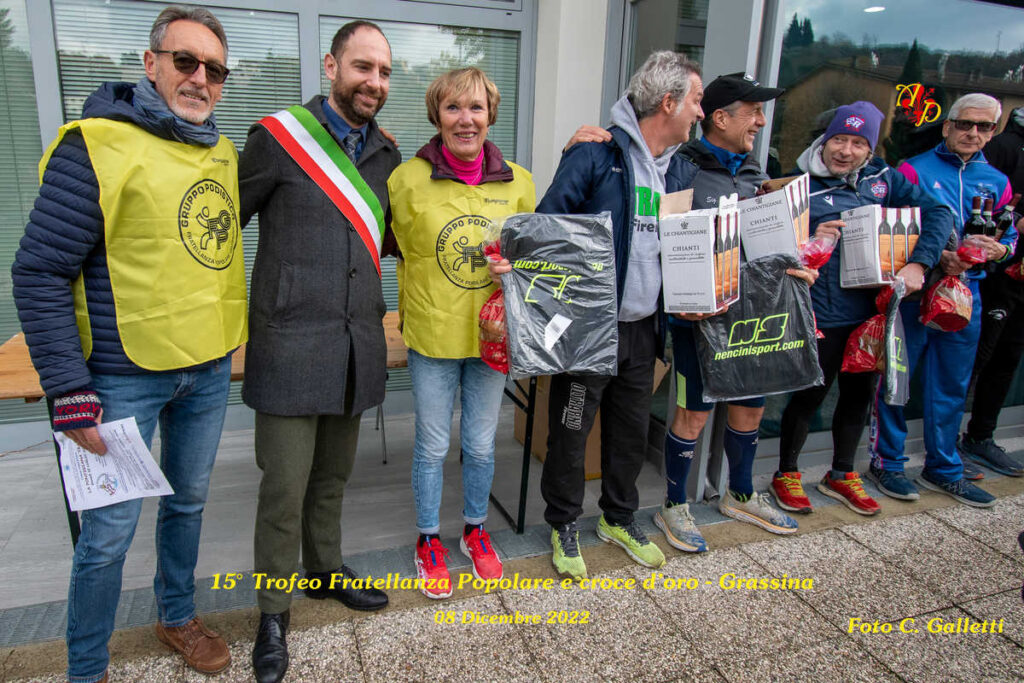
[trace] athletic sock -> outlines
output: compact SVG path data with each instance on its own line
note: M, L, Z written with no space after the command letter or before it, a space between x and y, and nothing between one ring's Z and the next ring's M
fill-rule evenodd
M726 425L724 440L724 449L727 456L729 468L729 487L732 492L749 497L753 493L752 466L756 453L758 438L758 430L747 432L739 432Z
M685 503L687 499L686 486L691 463L695 452L696 440L687 440L675 435L671 430L667 430L664 449L665 463L665 472L667 488L666 504L670 505Z
M428 543L431 538L439 538L439 534L424 534L420 533L417 543L417 547L422 545Z
M478 529L483 529L483 524L473 524L465 523L464 528L463 536L465 537L469 535L473 530Z

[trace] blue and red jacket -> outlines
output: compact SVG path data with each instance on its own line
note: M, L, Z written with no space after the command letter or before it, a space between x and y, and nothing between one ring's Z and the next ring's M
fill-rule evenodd
M949 150L943 142L934 148L902 163L898 169L908 179L947 205L952 209L958 239L963 237L963 225L970 215L974 195L993 199L995 209L999 209L1012 198L1012 190L1007 176L989 164L983 153L979 151L966 161ZM1007 255L1012 255L1016 247L1017 231L1012 227L998 240L1010 249ZM985 270L968 270L968 278L977 279L985 277Z

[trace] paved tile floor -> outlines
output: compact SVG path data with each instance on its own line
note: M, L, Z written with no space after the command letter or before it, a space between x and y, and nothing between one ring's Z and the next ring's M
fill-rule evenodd
M977 511L930 492L914 505L884 499L881 518L867 520L813 493L817 512L801 519L801 533L782 538L720 517L711 506L694 506L712 552L687 556L668 548L648 520L661 495L661 479L654 469L646 466L641 481L644 525L670 558L654 585L643 586L653 573L630 562L620 549L600 543L593 534L597 483L591 481L583 533L584 554L592 575L606 579L635 579L636 589L600 589L462 590L451 600L433 604L414 591L392 591L392 606L380 614L357 615L330 601L297 600L293 605L290 681L671 681L1024 680L1024 606L1020 595L1024 561L1015 537L1024 527L1024 481L989 476L988 486L1001 497L994 509ZM250 590L211 591L211 574L250 568L254 484L259 477L251 458L251 431L226 433L205 520L197 599L208 620L232 644L233 665L217 677L193 673L157 641L152 631L152 511L148 505L126 568L118 631L111 642L111 681L251 681L249 659L257 617ZM63 681L64 646L56 637L62 629L69 549L52 458L44 447L0 458L0 642L0 681ZM388 429L391 463L382 466L372 421L364 426L356 484L346 498L346 556L363 571L412 573L407 459L400 429ZM491 527L508 575L553 579L534 467L527 533L519 537L504 528L493 510ZM587 624L461 624L464 615L550 615L587 612ZM723 589L719 580L731 576L813 579L813 588L801 590ZM509 504L517 494L518 464L514 442L503 438L495 487ZM442 523L445 535L455 537L461 521L457 457L448 467ZM1002 621L1002 633L928 633L928 623L957 623L957 619ZM893 630L889 633L849 632L852 617ZM696 579L696 588L666 587L664 579ZM453 570L467 571L466 563L453 544Z

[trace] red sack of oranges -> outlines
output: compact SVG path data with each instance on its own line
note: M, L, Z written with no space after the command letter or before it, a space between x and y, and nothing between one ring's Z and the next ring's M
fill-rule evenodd
M505 319L504 294L502 289L498 289L490 297L482 307L479 316L480 336L479 334L481 359L491 368L508 375L509 369Z
M851 373L874 372L884 370L885 360L884 342L886 317L883 313L870 318L853 331L847 341L841 371Z
M970 289L957 277L946 275L926 291L921 302L919 321L926 326L946 332L959 331L968 325L971 319L973 299Z

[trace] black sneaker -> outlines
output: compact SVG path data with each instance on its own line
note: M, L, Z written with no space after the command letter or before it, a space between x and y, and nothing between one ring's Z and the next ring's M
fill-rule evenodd
M1007 454L1004 448L996 444L992 438L976 441L965 434L961 440L960 447L963 453L973 461L1000 474L1013 477L1019 477L1024 476L1024 467L1016 460Z
M996 498L979 487L962 478L949 482L942 482L931 479L926 472L922 472L915 480L916 483L928 489L946 494L963 503L972 507L987 508L995 505Z

